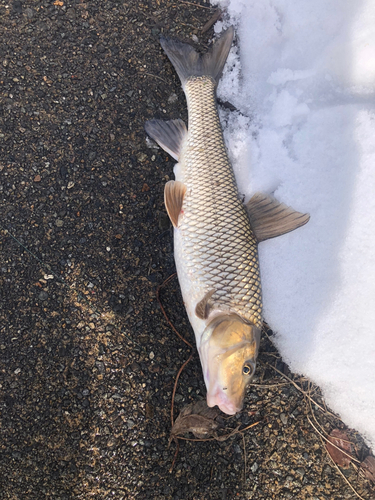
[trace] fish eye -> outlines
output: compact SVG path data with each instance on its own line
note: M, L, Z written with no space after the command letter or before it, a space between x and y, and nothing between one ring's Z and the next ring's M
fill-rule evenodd
M243 374L249 376L247 375L251 375L252 371L252 369L250 365L249 364L245 364L243 367Z

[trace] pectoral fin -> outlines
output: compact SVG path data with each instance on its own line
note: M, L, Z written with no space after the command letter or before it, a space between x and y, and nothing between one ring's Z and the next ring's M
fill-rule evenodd
M178 218L181 212L182 207L184 198L187 188L182 182L178 181L170 181L166 183L164 193L164 200L167 211L170 219L174 227L178 227Z
M294 230L302 226L308 222L310 217L309 214L303 214L292 209L284 204L279 202L271 196L260 193L256 193L249 201L246 205L246 209L250 219L251 226L258 241L259 242L285 234Z
M200 302L196 305L195 312L196 316L201 319L206 319L209 315L210 310L210 306L209 301L215 292L215 290L212 290L207 293L206 294Z
M166 121L154 119L146 122L145 125L145 132L154 140L169 154L176 160L178 161L180 154L183 142L187 134L187 129L184 122L180 119Z

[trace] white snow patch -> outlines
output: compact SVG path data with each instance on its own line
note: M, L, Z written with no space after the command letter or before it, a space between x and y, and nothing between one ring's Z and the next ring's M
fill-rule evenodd
M233 23L237 27L238 47L232 49L218 92L219 97L234 104L238 112L220 111L225 136L241 193L248 199L255 191L271 192L281 201L300 211L311 213L311 221L299 230L259 245L266 320L276 333L277 344L292 370L306 375L323 389L327 402L347 424L359 430L375 449L375 3L370 0L342 0L339 4L334 0L229 0L219 1L220 6L227 6L228 20L215 24L216 33Z

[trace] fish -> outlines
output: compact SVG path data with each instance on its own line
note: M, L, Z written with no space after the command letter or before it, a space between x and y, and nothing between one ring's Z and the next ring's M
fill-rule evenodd
M180 118L167 121L152 119L145 123L145 132L178 163L174 166L175 180L167 181L164 191L164 200L167 212L174 228L174 255L179 283L188 317L194 332L207 392L207 406L218 406L221 411L232 416L242 410L246 390L255 373L263 320L262 296L258 252L258 243L289 232L307 223L310 215L297 212L267 194L255 193L246 205L242 201L225 145L216 102L216 89L233 42L234 28L230 26L205 54L200 54L190 45L174 39L162 37L159 42L179 76L186 98L188 110L188 128Z

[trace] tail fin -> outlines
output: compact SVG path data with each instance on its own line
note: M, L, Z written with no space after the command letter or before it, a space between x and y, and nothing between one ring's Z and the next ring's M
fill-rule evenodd
M214 44L212 48L206 54L202 55L198 54L189 44L183 43L177 40L168 39L162 37L160 40L161 45L177 72L180 78L183 87L190 76L210 76L217 82L219 81L234 37L234 29L231 25Z

